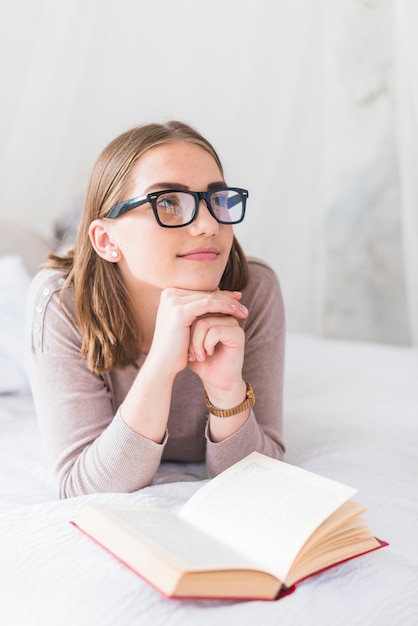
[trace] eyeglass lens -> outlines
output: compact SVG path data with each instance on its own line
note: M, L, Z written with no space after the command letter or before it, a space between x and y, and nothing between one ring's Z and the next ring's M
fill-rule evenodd
M189 223L193 219L195 212L198 208L199 199L190 193L171 191L160 195L155 200L155 205L159 219L163 225L174 227ZM239 192L232 190L221 190L210 193L210 207L215 217L219 222L226 223L235 223L240 221L243 215L244 205L242 197Z

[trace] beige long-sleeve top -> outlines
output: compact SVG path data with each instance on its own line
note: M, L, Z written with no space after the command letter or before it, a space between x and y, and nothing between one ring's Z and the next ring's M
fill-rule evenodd
M131 492L150 484L162 460L192 462L205 461L209 476L216 475L254 450L276 458L282 458L284 448L282 440L282 399L285 325L282 297L277 277L271 268L260 260L249 259L250 275L249 284L243 292L242 301L249 310L249 316L241 324L245 331L246 340L243 376L254 387L256 402L245 424L229 438L217 443L211 441L206 425L208 418L201 380L187 367L178 374L174 384L166 437L160 445L132 431L124 422L118 410L137 373L133 366L123 370L115 369L101 375L91 373L80 355L81 337L75 318L72 290L65 290L63 304L59 303L63 280L60 271L43 269L33 279L28 297L27 326L28 367L37 415L44 444L57 478L61 498L96 492ZM140 368L147 356L143 353L137 361Z

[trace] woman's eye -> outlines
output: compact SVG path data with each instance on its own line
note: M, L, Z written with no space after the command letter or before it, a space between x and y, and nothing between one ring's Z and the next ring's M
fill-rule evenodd
M173 197L163 197L158 200L158 211L164 211L167 215L171 215L175 216L181 214L181 204L177 198Z

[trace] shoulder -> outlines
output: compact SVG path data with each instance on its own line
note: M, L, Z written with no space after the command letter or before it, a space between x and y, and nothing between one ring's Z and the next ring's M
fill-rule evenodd
M70 330L71 334L77 333L74 310L73 289L67 289L63 292L65 278L62 271L53 269L41 269L34 277L31 282L28 293L26 309L26 317L27 327L32 336L32 343L35 347L44 348L47 337L55 335L58 339Z
M281 294L280 286L278 277L275 271L268 263L261 259L254 257L248 257L247 259L249 270L249 281L247 286L244 291L248 295L253 293L268 292L275 291L280 294Z
M46 293L47 290L49 292L45 295L49 295L54 292L61 291L65 281L63 272L59 270L45 268L38 271L32 279L30 287L30 293L34 295L38 294L42 291Z
M263 275L269 275L276 277L276 274L272 267L264 260L257 257L249 256L248 255L247 260L251 273L259 273Z
M283 333L285 325L285 314L282 294L279 280L275 271L269 264L262 260L254 257L247 258L249 269L249 280L248 284L243 291L242 299L242 303L246 305L249 310L248 318L243 322L243 326L249 337L253 333L260 335L266 332L270 338L274 335Z
M29 311L31 309L40 313L47 308L51 301L58 300L60 299L62 290L65 282L65 278L63 272L59 270L45 268L40 270L34 277L31 282L29 289L27 302Z

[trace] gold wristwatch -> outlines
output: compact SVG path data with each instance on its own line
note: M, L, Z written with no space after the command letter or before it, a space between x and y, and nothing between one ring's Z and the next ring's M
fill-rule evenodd
M224 418L232 416L241 412L245 409L254 406L255 402L255 395L252 386L248 383L246 383L246 397L244 401L240 404L233 408L224 410L216 407L212 405L206 392L205 392L204 396L206 405L211 414L217 417Z

